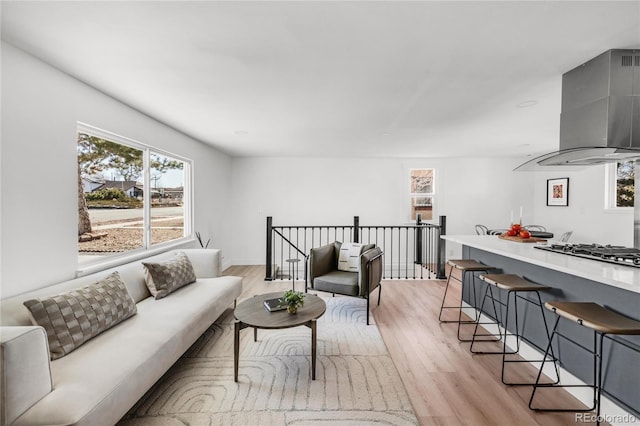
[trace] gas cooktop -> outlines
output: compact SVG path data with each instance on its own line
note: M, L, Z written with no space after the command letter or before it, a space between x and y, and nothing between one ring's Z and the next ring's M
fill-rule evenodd
M610 263L635 267L640 267L640 249L630 248L620 246L593 244L551 244L547 246L534 246L537 249L589 259L597 260Z

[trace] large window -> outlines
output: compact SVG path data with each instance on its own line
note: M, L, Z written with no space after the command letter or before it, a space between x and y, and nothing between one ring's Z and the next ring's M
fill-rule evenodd
M410 169L410 217L411 221L415 221L418 214L420 214L422 221L433 220L434 188L434 169Z
M109 256L148 249L158 245L176 241L191 235L191 211L189 191L191 184L191 161L126 138L80 124L77 136L78 170L78 242L79 264L102 260Z
M635 177L633 161L627 161L610 164L608 170L608 208L615 208L634 207L634 181Z

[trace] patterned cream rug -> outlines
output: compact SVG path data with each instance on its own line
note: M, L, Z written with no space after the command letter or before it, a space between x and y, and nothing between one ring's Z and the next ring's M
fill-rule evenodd
M310 328L300 327L281 330L258 330L258 342L253 342L253 329L246 329L241 332L239 383L233 382L233 314L229 309L190 349L140 401L119 424L124 426L161 425L359 425L418 425L405 389L376 326L365 324L366 300L347 297L323 298L327 303L327 311L318 321L316 381L310 379L311 358Z

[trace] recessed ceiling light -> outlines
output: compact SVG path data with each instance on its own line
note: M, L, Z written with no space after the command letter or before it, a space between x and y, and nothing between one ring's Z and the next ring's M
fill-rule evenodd
M248 135L248 132L243 130L237 130L233 133L235 133L235 135L240 136L244 136Z
M536 100L526 100L528 101L524 101L516 105L518 106L516 107L523 108L531 107L538 104L538 101Z

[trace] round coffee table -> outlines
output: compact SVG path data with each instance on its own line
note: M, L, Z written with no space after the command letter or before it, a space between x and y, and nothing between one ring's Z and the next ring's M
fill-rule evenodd
M264 306L263 302L268 299L283 297L283 292L276 292L267 294L257 295L238 304L234 311L235 322L234 327L234 381L238 381L240 335L241 330L248 327L254 327L254 341L257 341L257 329L281 329L295 327L303 325L311 328L312 370L311 368L312 380L315 380L316 358L316 320L326 312L326 304L320 297L307 293L304 302L304 306L298 309L297 314L290 314L285 310L270 312Z

